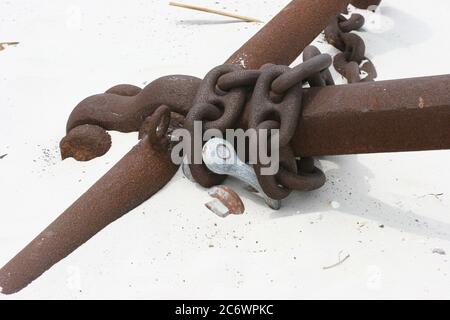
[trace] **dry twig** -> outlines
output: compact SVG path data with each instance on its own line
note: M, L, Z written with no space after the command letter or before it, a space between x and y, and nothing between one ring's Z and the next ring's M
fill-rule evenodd
M4 50L7 46L17 45L20 43L18 42L0 42L0 51Z
M261 22L263 21L253 18L244 16L231 13L229 13L217 10L203 7L194 5L180 3L171 1L169 5L183 8L195 10L220 15L237 19L247 22Z
M340 265L345 262L349 257L350 259L350 254L346 255L342 260L340 260L336 263L330 266L323 267L323 270L326 270L334 268Z

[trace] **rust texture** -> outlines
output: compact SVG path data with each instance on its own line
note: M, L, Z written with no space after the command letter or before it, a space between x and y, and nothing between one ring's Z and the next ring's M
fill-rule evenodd
M191 76L181 75L172 75L159 78L147 85L144 89L131 85L118 85L101 94L90 96L79 103L72 112L67 122L67 136L62 139L60 146L62 158L73 157L77 160L86 161L105 154L111 147L109 135L105 130L114 130L122 132L128 132L139 131L145 120L149 116L162 104L168 105L171 111L185 116L193 102L194 97L202 80Z
M272 199L279 200L286 198L293 190L305 191L320 188L325 182L325 177L322 171L315 167L309 172L301 172L292 150L291 143L302 112L303 85L306 81L310 86L324 86L329 82L333 83L328 67L333 63L330 55L321 53L316 47L308 46L304 51L304 62L292 68L278 65L266 65L261 71L261 75L257 81L248 107L250 111L249 118L249 127L254 129L258 132L269 129L279 129L278 139L280 148L280 164L281 168L277 175L263 175L262 170L268 166L259 161L253 166L260 185L264 192ZM262 149L262 143L257 144L263 154L267 154L268 148Z
M212 187L208 192L209 195L222 203L228 210L227 212L221 212L217 205L215 201L209 202L204 205L213 212L222 217L229 215L239 215L245 213L245 207L240 197L234 190L229 187L224 185Z
M315 156L391 152L450 149L450 75L351 84L345 85L306 89L304 96L304 111L292 143L296 154L300 156Z
M218 79L223 75L242 70L237 66L225 64L215 68L208 73L200 86L194 103L185 121L185 127L190 133L194 137L194 125L195 121L202 121L204 130L211 129L217 129L223 132L228 128L233 127L238 120L242 110L245 106L247 93L244 87L233 88L224 94L217 90L221 90L217 85ZM227 177L223 175L217 175L208 170L204 164L195 162L196 151L195 148L195 142L192 138L191 145L191 156L189 168L191 176L202 186L208 188L221 183Z
M354 83L364 81L373 81L377 76L376 68L370 59L365 56L366 46L364 40L358 35L352 31L358 30L364 26L365 20L363 16L359 14L352 14L350 18L348 19L342 14L332 19L331 23L324 31L327 42L342 51L335 56L334 61L334 66L337 72L338 72L348 80L348 83ZM363 79L361 70L365 72L366 75Z
M56 263L68 255L106 226L145 201L169 182L177 168L172 163L167 153L155 150L148 138L144 138L107 173L34 240L0 270L0 285L3 293L9 294L21 290ZM234 57L249 57L242 60L252 68L259 68L266 62L290 64L303 50L325 27L331 17L339 13L348 2L341 0L316 1L312 0L296 0L280 13L281 18L276 18L237 52ZM135 119L132 114L124 110L121 104L112 103L113 107L105 107L105 118L91 118L89 108L80 107L72 114L67 127L68 131L78 126L88 124L101 126L105 129L124 130L139 130L148 115L146 111L140 113L139 119ZM110 106L109 101L116 99L126 103L143 94L138 87L122 85L111 89L101 98L97 98L92 107L97 109L97 102L101 106ZM130 116L122 127L108 127L112 108L120 114L124 112ZM156 93L146 95L146 107L150 101L158 101L149 110L154 110L161 105L176 106L181 100L173 100L173 105L168 101L162 101ZM191 102L195 93L185 95L186 102ZM143 110L140 106L132 105L136 108L133 112ZM284 19L289 18L292 23L286 24ZM277 33L286 35L278 37ZM178 90L178 86L174 86L174 90ZM178 113L184 112L182 107ZM229 63L236 58L230 58ZM238 59L235 63L241 64ZM318 23L313 23L317 19Z
M0 286L4 294L14 293L25 287L53 265L65 257L105 227L142 203L167 184L177 170L177 166L172 164L169 153L157 151L152 147L147 138L144 138L107 173L40 234L5 266L0 271Z
M229 58L226 63L235 64L247 69L257 69L266 63L270 63L288 65L294 61L304 48L312 42L329 23L331 17L336 16L344 10L350 0L295 0L290 3L251 39Z
M142 90L137 87L129 85L122 85L116 86L110 89L105 93L92 96L85 99L76 106L69 117L67 125L67 132L80 125L87 124L92 124L100 126L107 130L114 130L122 132L127 132L138 131L142 123L146 117L153 113L156 108L163 104L169 105L172 111L182 114L186 114L191 105L201 80L194 77L183 75L172 75L163 77L153 81Z
M63 160L67 158L72 157L78 161L88 161L105 154L111 148L111 136L102 128L95 125L86 124L78 126L73 129L61 140L60 145L61 156Z

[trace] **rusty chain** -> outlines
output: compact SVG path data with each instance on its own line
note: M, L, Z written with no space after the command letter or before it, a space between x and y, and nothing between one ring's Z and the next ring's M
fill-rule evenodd
M353 14L347 19L342 13L334 18L332 22L325 30L325 38L327 42L342 52L337 54L334 58L333 64L336 70L351 83L372 81L378 76L374 65L365 55L366 48L364 40L358 35L351 31L360 30L365 23L364 17L359 14ZM366 75L362 75L363 71Z
M322 53L315 47L309 46L304 50L303 63L291 69L286 66L266 65L261 68L261 75L256 83L250 104L250 114L249 127L258 131L262 130L279 129L280 161L280 171L275 175L262 175L261 171L264 166L258 161L254 168L261 186L265 193L271 198L280 200L288 196L292 190L307 191L319 188L325 183L325 177L322 171L315 167L313 159L297 160L290 145L291 140L298 124L302 106L302 89L305 81L311 86L321 86L335 84L328 69L332 62L331 56ZM258 142L258 147L263 146Z
M362 38L352 32L361 28L364 24L364 16L354 13L348 19L342 14L335 18L325 31L326 40L332 45L342 51L332 59L329 55L321 54L317 48L310 46L304 50L303 63L293 68L281 65L266 64L258 70L244 70L237 66L228 64L219 66L210 71L202 81L197 78L179 75L164 77L153 82L144 89L128 85L120 85L112 88L103 94L93 96L81 102L71 115L68 124L68 136L61 141L62 156L73 156L80 160L88 160L105 153L111 145L111 140L106 130L132 131L139 130L140 137L147 135L150 141L155 147L163 149L172 146L166 135L176 128L185 127L194 137L195 121L201 121L203 130L216 129L223 133L228 129L242 126L242 119L248 120L245 125L256 130L258 137L261 130L279 129L279 172L274 175L263 175L261 171L265 168L259 158L253 167L262 188L267 195L273 199L279 200L288 196L292 190L312 190L321 187L325 181L325 176L315 165L312 158L296 159L290 145L301 113L302 101L302 88L304 84L314 87L333 85L334 82L328 68L333 63L336 70L346 78L349 83L375 80L376 70L372 63L365 55L365 44ZM193 139L191 145L189 167L192 178L205 188L220 184L227 177L210 172L198 157ZM269 136L268 140L257 146L265 149L257 155L273 152L268 147L273 137ZM159 98L149 106L148 102L150 96ZM186 99L192 92L196 92L194 100ZM362 71L368 74L365 78L361 75ZM92 112L93 104L98 112Z
M186 118L184 126L193 136L195 121L201 121L203 130L216 129L223 133L226 129L235 127L240 118L246 104L247 96L252 96L248 102L249 114L248 127L256 130L258 137L260 130L279 129L280 161L280 171L275 175L263 175L261 172L264 167L259 160L254 166L261 187L268 196L274 199L282 199L288 196L292 190L310 191L321 187L325 182L325 177L322 171L315 167L312 158L296 159L290 146L290 142L295 132L301 112L303 85L307 83L311 86L322 86L335 84L328 69L332 62L331 56L321 53L317 48L310 46L304 50L304 62L293 68L281 65L266 64L258 70L243 70L236 66L224 65L215 68L208 73L200 86L193 105ZM192 138L189 166L190 174L194 180L204 187L209 187L219 184L224 180L225 176L215 174L208 170L204 164L194 164L194 158L195 142ZM270 144L266 141L262 145L258 139L258 148L264 148ZM266 149L261 153L266 154L273 151Z
M208 73L202 82L199 88L192 107L186 117L184 126L194 138L194 125L196 121L202 121L203 124L202 129L205 131L209 129L217 129L223 132L227 129L235 125L245 105L247 92L244 86L236 86L221 88L217 84L221 76L228 74L242 71L239 67L232 65L222 65L215 68ZM220 184L225 178L225 176L216 175L208 170L203 164L198 164L203 160L194 158L197 156L202 156L195 152L195 140L191 138L191 149L188 156L190 157L189 166L191 176L203 187L210 187Z

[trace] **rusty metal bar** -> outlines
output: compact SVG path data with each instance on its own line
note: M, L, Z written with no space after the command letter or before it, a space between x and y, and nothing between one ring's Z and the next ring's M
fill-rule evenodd
M450 75L438 76L343 85L308 89L305 94L303 115L292 143L297 155L312 156L411 151L450 149Z
M294 61L307 45L309 45L331 21L331 17L338 15L343 10L350 0L294 0L287 5L284 9L228 59L226 63L235 64L239 65L247 69L257 69L261 66L267 63L271 63L288 65Z
M106 226L151 197L169 181L177 169L166 155L156 152L145 138L58 218L5 266L0 271L0 292L10 294L21 290L60 260L64 258ZM266 62L290 64L303 50L325 27L331 17L337 14L349 2L342 0L295 0L278 15L233 56L227 61L242 64L250 68L258 68ZM280 37L280 33L286 34ZM313 22L317 19L318 23Z
M178 167L171 163L170 152L160 152L153 149L146 137L127 154L109 171L50 225L8 263L0 270L0 292L7 294L15 293L29 284L56 263L65 257L105 227L149 198L167 184L176 172Z
M450 149L450 75L439 76L315 88L305 90L304 111L292 145L299 156L314 156L362 153ZM145 138L104 176L0 271L0 285L3 289L3 293L13 293L21 289L98 232L107 225L145 201L165 185L171 178L176 170L167 153L159 153L152 148Z

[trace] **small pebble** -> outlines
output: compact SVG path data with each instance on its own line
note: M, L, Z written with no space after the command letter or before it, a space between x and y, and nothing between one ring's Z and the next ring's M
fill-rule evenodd
M340 203L336 201L331 201L331 203L330 203L332 208L335 209L341 208L340 207Z

